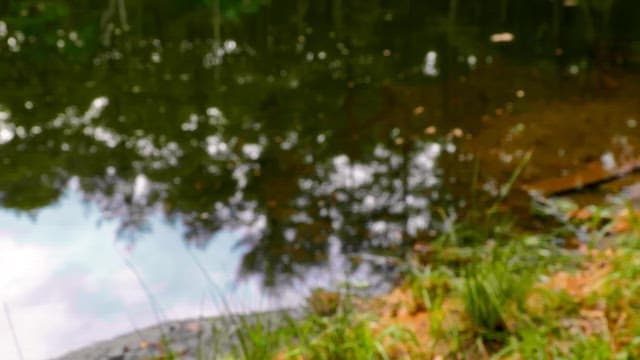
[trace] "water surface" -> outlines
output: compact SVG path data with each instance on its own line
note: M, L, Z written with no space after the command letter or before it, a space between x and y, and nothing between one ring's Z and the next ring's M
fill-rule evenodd
M56 313L77 319L50 339L56 352L91 340L96 333L111 334L131 326L125 312L143 317L142 324L154 321L148 303L122 257L132 256L167 309L188 309L178 315L194 315L206 286L182 243L194 249L225 289L236 275L249 280L249 291L257 292L256 283L270 289L304 283L339 255L339 280L354 270L388 270L388 259L402 258L414 244L428 242L469 207L471 194L480 189L481 199L493 197L530 150L534 154L520 181L527 182L566 174L604 156L621 163L633 157L638 146L637 53L640 30L631 15L640 11L633 1L611 1L598 5L567 0L546 2L460 1L265 1L83 2L32 0L0 4L0 204L5 208L2 244L10 272L31 279L5 288L2 295L21 328L39 311L58 306ZM71 336L85 323L95 324L96 331ZM516 186L513 197L528 200ZM84 217L81 202L92 210Z

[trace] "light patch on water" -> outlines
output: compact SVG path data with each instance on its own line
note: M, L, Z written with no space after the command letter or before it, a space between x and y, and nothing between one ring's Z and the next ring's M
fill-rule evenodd
M246 186L248 181L247 178L247 174L250 170L250 166L246 164L238 164L234 169L232 175L234 179L235 179L237 183L238 189L244 189Z
M144 157L148 157L154 154L157 150L152 141L151 138L147 137L144 137L140 138L135 141L137 150L138 153Z
M508 32L505 32L501 33L496 33L491 35L490 37L490 41L494 43L503 43L510 42L514 41L515 38L513 34Z
M405 201L407 205L408 206L417 209L423 209L427 207L428 205L428 200L424 197L412 195L411 194L406 197Z
M497 196L499 192L498 190L498 186L495 180L491 179L483 184L482 187L483 190L492 196Z
M449 153L454 153L456 150L456 145L450 142L449 142L445 144L445 151Z
M92 136L99 142L103 143L109 147L112 148L116 147L121 141L121 136L109 129L98 126L99 127L93 128L89 126L85 128L83 132L88 135Z
M150 56L151 61L155 63L160 63L162 60L161 54L158 52L152 52Z
M135 145L137 153L144 157L155 157L160 158L161 162L157 163L156 169L164 166L163 161L172 166L176 165L179 157L183 155L183 151L176 142L169 142L160 148L155 146L152 136L147 136L132 140L128 140L127 143L133 140L133 145Z
M22 31L18 30L19 31L15 31L15 34L14 32L16 38L19 43L24 43L24 42L26 38L25 34Z
M409 235L414 236L420 231L427 229L429 225L430 221L430 214L427 212L423 212L418 214L410 216L407 221L407 231Z
M219 108L215 107L208 107L206 110L206 114L209 118L209 124L212 125L223 125L226 121L226 120L223 114Z
M219 117L222 116L222 112L217 107L213 106L208 108L207 109L207 116L215 117Z
M7 121L11 118L11 114L9 110L3 108L0 104L0 144L4 144L9 142L15 137L15 132L14 125Z
M466 60L467 60L467 64L472 68L474 68L477 64L477 58L476 56L472 54L473 55L469 55Z
M513 160L513 155L509 153L502 151L499 154L499 158L501 161L502 162L506 164L510 164Z
M295 239L296 234L296 230L292 228L287 228L289 229L285 229L283 233L285 239L289 242L293 242Z
M364 211L371 211L375 209L377 204L376 199L373 195L369 194L364 197L362 207Z
M374 150L374 156L376 156L378 158L387 158L390 156L391 152L382 145L381 144L377 144Z
M425 59L423 69L423 73L428 76L434 77L438 75L438 69L436 68L437 58L437 52L433 51L428 51L425 56Z
M101 96L94 99L91 103L88 109L83 116L83 123L88 124L92 120L100 116L102 112L106 107L109 103L109 99L105 96Z
M133 201L137 203L145 203L150 190L150 182L148 178L143 174L138 174L134 180L133 191Z
M423 210L428 208L431 201L430 196L437 193L433 187L439 183L436 171L436 161L445 147L436 143L417 143L407 158L393 153L379 144L374 151L374 160L363 163L353 163L346 155L334 156L325 172L319 169L317 175L322 181L316 184L311 181L299 182L300 189L311 191L320 196L330 196L338 202L352 204L348 209L335 206L330 207L320 204L320 216L331 218L331 226L336 231L342 228L350 213L365 215L381 209L388 214L407 214L407 221L403 224L394 223L372 216L367 226L372 235L371 242L374 246L386 246L403 241L405 229L410 236L415 236L419 231L426 230L432 218ZM393 175L389 174L390 171L399 171L407 159L409 163L406 181L401 178L400 173ZM427 196L423 191L428 188L432 188Z
M20 51L20 47L16 38L12 36L7 38L7 43L8 46L11 52L16 52Z
M212 67L221 65L223 61L222 62L222 57L219 56L212 52L207 52L203 58L203 64L204 68L208 69Z
M305 56L306 61L310 62L313 61L315 56L313 52L308 52Z
M8 32L8 28L6 22L0 20L0 38L5 37L7 36Z
M600 158L603 168L608 171L615 169L616 165L616 161L614 155L610 152L605 152Z
M636 128L637 124L637 120L631 118L627 120L626 123L629 128Z
M4 122L0 121L0 144L4 144L9 142L14 138L15 134L15 133L12 126Z
M385 233L387 229L387 223L384 221L379 220L372 223L369 228L372 232L380 234Z
M236 50L237 46L237 45L236 41L232 39L227 39L229 40L225 40L223 45L224 47L225 52L230 53L231 53Z
M287 133L286 137L282 143L280 145L283 150L289 150L293 148L298 142L298 133L294 131L292 131Z
M5 110L0 107L0 122L3 122L9 120L11 116L11 112L9 110Z
M181 124L181 129L186 132L193 131L197 130L199 118L196 114L191 114L188 121Z
M421 151L416 153L412 160L408 182L410 187L421 186L419 185L430 187L436 184L438 181L434 173L437 158L439 157L442 151L442 146L436 143L432 143L424 146Z
M262 145L249 143L250 144L244 144L242 147L242 151L244 155L248 158L252 160L257 160L260 156L263 149Z
M568 70L571 75L576 75L578 74L580 70L578 65L574 64L573 64L569 66Z
M311 189L314 184L314 183L311 179L301 178L299 179L298 180L298 185L301 190L307 191Z
M214 157L225 155L229 153L229 148L226 142L220 136L216 135L211 135L206 138L206 149L208 154Z
M338 188L354 188L362 186L369 183L373 180L373 168L370 166L362 164L351 164L349 157L345 155L340 155L333 158L334 173L330 174L331 183Z

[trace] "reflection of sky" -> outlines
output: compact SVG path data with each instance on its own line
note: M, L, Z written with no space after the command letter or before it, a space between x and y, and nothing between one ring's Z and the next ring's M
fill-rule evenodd
M212 300L211 288L181 240L179 227L173 228L156 219L152 222L154 231L141 237L133 249L129 249L122 243L115 243L116 224L108 223L97 226L99 216L95 210L82 204L77 195L71 193L57 205L41 211L35 220L6 211L0 211L0 298L6 305L25 359L41 359L55 356L98 340L107 339L125 332L156 323L158 318L132 268L126 265L125 257L139 274L152 293L161 310L160 317L170 319L210 315L224 311L224 307L217 301ZM250 281L238 287L234 283L240 252L232 249L234 238L232 232L217 235L205 252L194 250L194 254L206 268L217 287L221 289L235 310L261 308L276 305L260 295L255 281ZM3 311L0 321L0 359L18 359L7 318Z

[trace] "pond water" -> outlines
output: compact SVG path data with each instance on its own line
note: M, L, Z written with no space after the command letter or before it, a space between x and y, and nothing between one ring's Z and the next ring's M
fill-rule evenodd
M179 229L168 226L159 219L150 219L155 230L139 238L134 249L116 239L116 223L99 224L100 217L96 209L83 203L71 190L56 205L39 212L36 220L7 211L0 213L0 283L3 300L19 339L23 354L28 359L50 358L81 346L155 324L161 321L263 309L297 304L298 297L289 292L283 292L277 302L263 295L257 282L252 280L236 285L234 271L238 266L240 254L232 248L237 235L226 232L219 232L205 251L190 252L183 246ZM16 357L10 326L3 322L0 328L0 358L11 359ZM218 293L225 294L226 304L219 299Z
M148 1L23 1L0 3L0 204L5 210L1 215L2 297L16 323L17 332L36 359L157 320L135 268L171 318L216 312L199 304L209 287L190 254L195 254L230 299L267 297L266 291L334 276L317 276L338 257L337 273L374 272L383 263L366 260L402 257L414 244L432 239L449 220L469 206L470 187L493 197L530 150L535 154L520 178L524 183L568 174L593 160L613 158L619 164L633 158L640 142L637 68L640 28L631 15L640 10L635 2L620 0L597 5L568 0L543 2L473 1L294 1L230 0L154 2ZM265 301L272 305L297 303L304 291ZM48 329L37 323L45 311L60 314ZM523 192L515 190L512 205L527 203ZM238 277L246 280L242 288L232 291L231 283ZM1 340L9 339L9 327L0 328ZM267 306L250 301L246 308ZM94 330L80 331L88 323Z

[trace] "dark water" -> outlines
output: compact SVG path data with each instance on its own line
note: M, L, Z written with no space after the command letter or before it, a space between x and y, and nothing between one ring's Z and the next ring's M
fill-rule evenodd
M464 207L474 165L483 169L483 189L491 195L531 148L539 152L523 179L536 179L559 174L610 151L616 155L633 153L638 106L634 83L640 37L640 5L633 1L491 1L221 0L161 1L1 1L0 9L0 205L30 214L57 202L72 180L84 198L100 207L103 217L118 220L122 237L132 239L149 228L148 217L158 213L183 226L185 241L203 246L221 229L240 230L240 245L247 251L241 264L244 274L263 274L266 285L279 284L309 268L325 264L332 247L354 259L376 254L400 256L417 241L428 241L443 226L433 209L454 213Z

